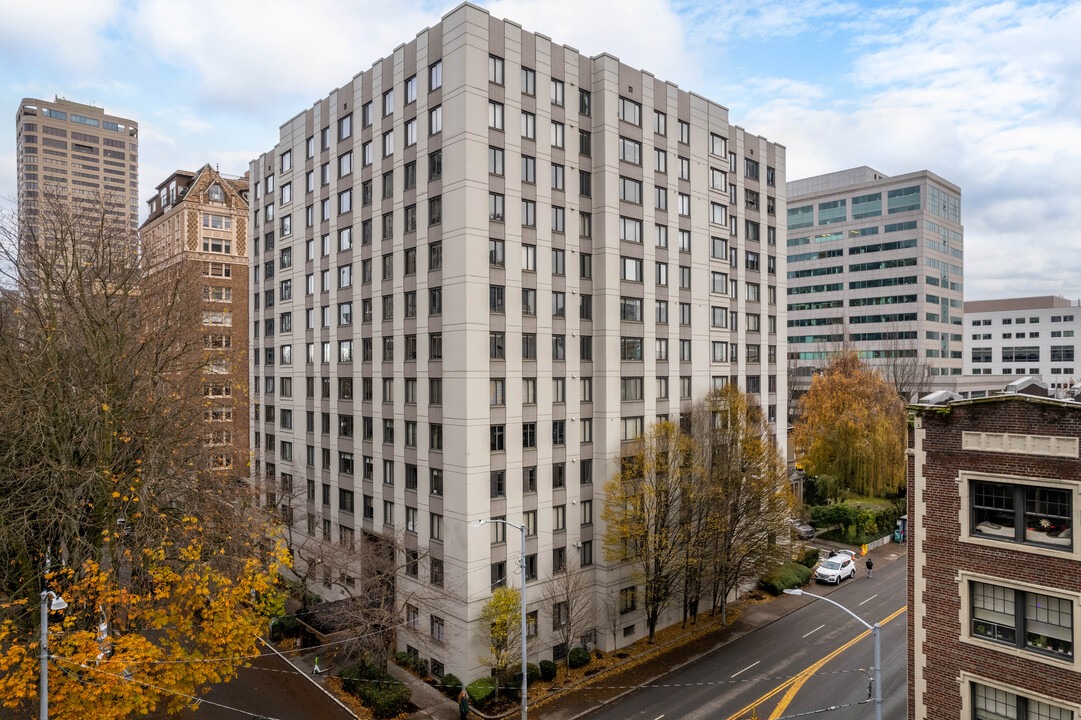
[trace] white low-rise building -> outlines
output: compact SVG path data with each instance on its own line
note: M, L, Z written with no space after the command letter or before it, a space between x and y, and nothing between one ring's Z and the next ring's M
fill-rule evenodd
M966 336L964 375L1030 375L1042 377L1053 389L1066 388L1076 376L1075 348L1081 325L1081 306L1066 298L1055 296L969 301L964 303L964 324Z

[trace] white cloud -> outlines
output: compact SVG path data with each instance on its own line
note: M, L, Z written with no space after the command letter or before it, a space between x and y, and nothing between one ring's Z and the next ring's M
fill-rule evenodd
M892 175L926 168L961 186L966 237L966 297L970 299L1000 295L1035 295L1058 291L1081 297L1081 250L1077 241L1081 210L1076 201L1076 182L1081 169L1081 113L1063 111L1077 108L1081 47L1076 40L1076 28L1081 27L1081 5L1042 4L1020 7L1011 2L986 5L971 2L931 10L898 25L876 45L855 39L866 52L855 57L850 78L860 92L852 98L842 89L765 79L743 83L742 92L757 93L758 105L747 105L747 117L735 120L786 145L789 179L866 164ZM765 85L772 89L772 98L756 89Z
M148 0L139 4L130 22L132 36L161 61L175 68L178 80L187 74L204 108L280 111L282 100L302 106L317 100L428 27L437 23L455 4L430 9L422 4L340 0L316 0L302 5L288 0L195 0L180 4L165 0ZM502 0L485 4L494 17L511 19L530 31L545 34L590 56L604 51L619 56L623 61L684 85L701 71L685 49L684 30L679 16L665 3L654 0ZM649 32L641 32L643 17L649 17Z
M816 0L497 0L485 4L496 19L505 17L591 56L603 52L732 107L732 121L788 146L788 178L866 164L891 174L927 168L962 186L967 249L967 297L1055 292L1081 297L1079 235L1081 208L1075 199L1081 161L1081 3L978 0L917 4ZM141 174L144 194L177 168L194 169L209 161L228 173L243 173L250 159L274 144L278 125L439 20L459 1L409 0L395 4L370 0L192 0L183 4L159 0L60 0L36 5L25 0L0 0L0 68L8 107L24 96L51 97L53 93L104 105L109 112L138 119L141 127ZM13 136L0 136L0 193L14 193ZM26 32L46 24L49 34Z
M227 3L197 0L179 5L163 0L140 2L130 20L130 35L142 44L142 52L172 69L161 71L149 82L168 107L141 119L143 194L178 167L190 169L208 161L236 165L231 172L243 173L250 159L274 143L279 124L320 98L441 19L457 2L438 7L343 0L319 0L302 6L287 0L232 0ZM685 49L681 20L666 4L650 0L583 2L579 0L503 0L489 5L493 18L509 18L529 31L545 34L590 56L606 51L626 62L693 90L691 68L700 68ZM220 149L235 146L261 144L247 153ZM641 18L649 16L651 33L641 33ZM574 24L564 23L567 17L577 18Z
M206 134L211 132L214 128L213 124L186 107L180 106L156 114L160 117L169 117L174 125L187 134L193 135Z
M138 5L131 23L133 34L162 62L174 67L180 78L187 74L204 108L280 113L282 98L295 103L300 96L309 104L347 81L439 17L414 6L373 1L315 0L302 4L286 0L194 0L180 4L167 0L149 0Z
M3 0L0 4L0 45L5 46L5 55L50 64L68 74L89 77L100 71L104 63L107 42L104 31L120 16L120 0L51 0L47 2L32 2L16 0Z

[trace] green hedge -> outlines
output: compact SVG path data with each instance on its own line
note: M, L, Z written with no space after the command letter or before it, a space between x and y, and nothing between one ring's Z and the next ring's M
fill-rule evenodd
M488 703L494 698L495 688L495 680L491 677L484 677L470 683L466 688L472 704L482 707Z
M409 707L411 698L411 689L401 683L388 681L385 685L370 683L357 695L361 700L372 712L375 718L394 718L406 711Z
M773 595L780 595L786 589L801 587L811 580L812 570L807 566L794 562L782 565L769 572L760 579L759 588Z
M440 679L440 685L443 693L452 699L456 699L462 688L462 683L458 677L450 673L445 673Z
M892 533L897 519L907 511L903 499L898 499L888 508L873 510L857 505L846 503L813 506L809 508L811 516L811 524L817 527L827 527L838 526L840 530L835 530L818 535L821 538L856 545L863 544Z
M340 673L345 690L359 698L364 705L370 709L376 718L393 718L403 713L409 708L411 697L411 689L387 675L382 675L376 666L363 660L354 665L343 669Z
M817 548L812 548L808 547L803 550L796 562L806 567L813 569L818 562L820 555L820 550Z
M508 668L507 674L508 676L507 686L517 688L521 685L517 678L520 674L521 668L521 663L516 663ZM530 685L534 684L540 679L541 673L539 666L534 663L527 663L527 680Z
M428 660L413 656L405 652L399 651L394 656L395 661L401 666L409 670L414 674L423 679L428 676Z
M343 680L343 684L346 691L356 695L357 688L366 681L379 680L382 674L377 666L371 663L365 658L361 658L358 662L341 670L339 675Z
M556 676L557 667L554 662L547 660L542 660L539 665L540 669L541 679L545 681L552 681Z
M570 668L578 668L586 665L591 661L592 657L591 653L583 648L573 648L570 652L568 658L568 664Z
M271 640L276 641L288 637L296 637L300 635L302 631L300 623L296 617L291 615L274 618L271 628Z

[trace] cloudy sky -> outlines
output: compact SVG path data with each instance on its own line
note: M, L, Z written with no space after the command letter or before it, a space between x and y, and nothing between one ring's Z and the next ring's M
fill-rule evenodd
M477 4L590 55L606 52L729 107L731 121L787 146L789 179L867 164L889 175L926 168L963 187L967 299L1055 294L1081 300L1081 2L765 0L694 2L687 0L501 0ZM185 0L0 0L0 106L13 115L21 98L61 95L140 122L142 198L173 170L217 163L223 172L242 174L251 158L275 145L279 125L437 20L457 3L420 0ZM15 192L14 128L9 125L0 142L0 203L8 207Z

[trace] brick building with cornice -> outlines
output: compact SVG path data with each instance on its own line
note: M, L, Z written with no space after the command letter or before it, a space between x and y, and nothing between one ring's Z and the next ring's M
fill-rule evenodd
M1074 653L1079 639L1077 618L1081 599L1081 548L1074 536L1081 505L1081 403L1025 394L1042 390L1036 382L1029 389L988 398L964 400L952 393L937 393L912 406L909 435L908 718L1022 719L1072 719L1081 716L1081 673Z

